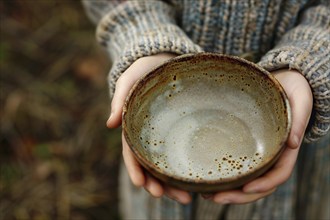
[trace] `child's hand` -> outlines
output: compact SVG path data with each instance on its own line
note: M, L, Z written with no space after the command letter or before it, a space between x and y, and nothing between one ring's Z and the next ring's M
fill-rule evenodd
M290 177L296 161L299 149L312 109L312 92L305 78L299 72L284 70L274 72L275 76L284 88L288 96L292 110L292 127L288 142L288 145L279 160L272 169L262 176L245 185L242 190L236 190L220 192L213 195L207 195L206 197L218 203L224 204L228 203L241 204L255 201L268 195L275 191L278 186L283 183ZM121 122L122 109L125 99L134 83L144 74L165 61L176 55L164 53L152 56L141 58L132 64L122 75L117 81L116 88L111 107L111 115L107 123L107 127L112 128L120 126ZM188 192L170 187L161 185L157 180L145 173L140 165L136 160L124 137L122 139L124 161L133 184L137 186L143 186L149 193L155 197L160 197L165 194L169 197L185 204L190 202L191 198Z
M241 190L236 190L221 192L211 195L205 196L217 203L225 204L229 203L238 204L248 203L259 199L265 197L275 191L277 187L289 179L294 167L297 157L300 145L302 141L311 113L313 101L311 90L307 81L301 74L295 71L283 70L273 72L278 81L280 82L287 94L289 99L292 111L292 126L287 146L285 150L278 161L271 170L262 176L245 185Z
M107 122L107 127L112 128L117 127L121 125L122 115L122 109L126 98L131 88L137 80L147 72L157 66L161 64L165 61L175 56L174 54L164 53L155 55L141 58L134 62L121 76L118 80L116 84L116 88L114 96L111 105L111 115ZM189 193L187 192L170 187L161 185L160 182L155 179L143 171L143 169L140 165L135 158L126 141L122 135L123 155L124 161L129 175L134 185L139 187L143 186L152 196L156 197L160 197L165 194L169 197L178 201L182 203L189 203L191 199Z

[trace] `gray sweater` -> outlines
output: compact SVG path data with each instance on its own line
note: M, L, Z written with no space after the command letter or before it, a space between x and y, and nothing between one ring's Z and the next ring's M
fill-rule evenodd
M320 3L316 1L300 0L251 0L247 1L231 0L221 0L217 1L205 0L198 1L184 0L154 1L150 0L128 1L108 0L82 0L89 16L97 25L97 39L109 52L113 65L109 75L110 95L112 97L115 87L115 83L121 74L138 58L162 52L170 52L181 54L203 51L236 55L251 59L269 71L284 68L295 69L305 76L312 88L314 99L313 113L309 128L305 136L305 141L314 141L326 134L330 127L330 15L329 0Z
M251 204L222 206L198 197L195 206L183 206L167 198L153 199L146 191L133 188L123 165L120 177L122 212L124 219L178 219L189 218L193 215L197 219L329 219L329 188L330 184L329 143L329 135L319 143L314 141L326 134L330 125L330 1L286 0L166 0L162 1L142 0L137 1L95 0L83 0L87 13L97 26L97 39L108 51L113 64L109 75L110 95L112 97L117 79L134 61L141 57L164 52L183 54L203 51L237 55L252 60L270 71L282 68L296 69L306 77L312 89L314 98L313 114L304 140L315 143L301 147L300 154L295 170L288 181L270 196Z

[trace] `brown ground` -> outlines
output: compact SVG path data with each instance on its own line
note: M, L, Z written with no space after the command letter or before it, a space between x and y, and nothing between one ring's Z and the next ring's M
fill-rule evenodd
M105 123L109 110L109 101L106 77L110 64L106 55L95 42L94 27L87 18L79 0L0 0L1 33L0 37L0 97L1 103L0 114L1 120L0 141L0 219L105 219L118 219L117 183L118 163L120 156L120 130L106 130Z

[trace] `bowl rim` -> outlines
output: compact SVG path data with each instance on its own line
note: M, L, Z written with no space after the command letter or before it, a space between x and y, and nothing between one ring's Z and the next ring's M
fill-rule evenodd
M138 162L148 171L162 181L167 180L178 182L183 182L186 184L193 184L210 185L208 184L224 185L233 183L238 180L243 179L252 179L248 177L256 177L261 175L264 168L266 167L270 168L278 159L284 150L292 127L292 113L288 97L283 88L276 78L271 73L254 63L240 57L236 56L210 52L200 52L196 53L191 53L177 56L166 61L147 72L135 82L125 100L122 115L122 125L123 135L128 145ZM127 130L128 128L126 118L131 99L131 97L137 93L140 87L143 87L144 83L154 76L155 78L155 73L159 70L174 62L182 62L197 58L199 57L223 60L225 59L235 63L243 65L255 71L258 71L265 75L267 79L271 80L273 84L281 95L281 99L284 104L287 117L285 133L281 140L277 151L273 157L267 157L262 164L262 165L250 172L243 174L238 177L221 178L216 180L198 179L189 179L184 177L173 175L154 165L155 164L143 157L136 148L129 137ZM260 175L254 176L255 173L259 173Z

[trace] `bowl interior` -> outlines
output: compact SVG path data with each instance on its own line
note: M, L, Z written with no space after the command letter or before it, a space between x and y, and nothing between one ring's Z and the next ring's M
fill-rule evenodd
M279 86L276 81L266 76L267 73L240 59L223 56L201 55L203 56L190 56L178 58L161 66L147 75L136 84L129 97L124 115L125 131L126 138L131 148L143 165L158 172L177 179L196 182L221 181L229 181L246 175L260 169L280 152L288 132L288 113L286 102Z

